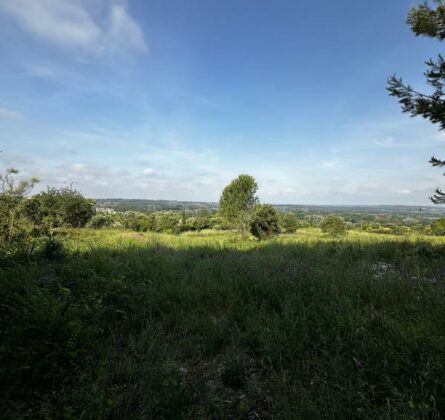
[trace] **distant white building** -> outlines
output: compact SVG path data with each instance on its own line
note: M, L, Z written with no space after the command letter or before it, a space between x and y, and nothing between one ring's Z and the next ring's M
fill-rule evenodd
M111 214L115 213L115 210L110 208L96 207L96 213L105 214Z

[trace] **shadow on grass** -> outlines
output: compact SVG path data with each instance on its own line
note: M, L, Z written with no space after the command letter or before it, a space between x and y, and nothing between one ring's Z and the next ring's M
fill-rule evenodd
M8 263L1 270L0 298L2 413L12 418L181 418L315 418L328 416L334 418L438 418L445 410L445 366L444 272L445 248L424 243L367 243L329 242L309 244L291 243L271 243L243 251L212 246L174 248L161 244L135 244L115 249L100 247L53 261L36 261L24 264Z

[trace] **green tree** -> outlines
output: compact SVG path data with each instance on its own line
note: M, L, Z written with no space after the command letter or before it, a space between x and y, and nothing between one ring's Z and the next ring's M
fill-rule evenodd
M300 227L300 223L295 213L291 212L287 212L283 213L279 213L280 224L284 231L288 233L293 233Z
M29 235L29 226L23 216L25 200L26 195L31 191L35 184L39 182L38 177L32 177L26 180L17 181L16 177L20 172L15 168L7 168L4 173L0 173L0 242L8 246L15 242L24 242Z
M256 194L258 186L254 178L249 175L241 174L224 188L219 203L219 213L223 218L225 220L234 226L243 233L247 231L250 213L253 207L258 201Z
M444 94L445 78L445 60L440 54L436 60L431 59L426 62L427 68L425 75L427 84L433 88L433 93L423 93L416 90L408 84L404 83L402 79L394 75L389 78L387 88L391 96L397 97L404 113L408 113L412 116L421 116L434 124L438 124L440 130L445 130L445 98ZM412 7L408 14L407 22L416 36L426 36L440 40L445 40L445 0L435 0L436 8L430 8L427 3L417 6ZM445 204L445 192L438 188L430 199L436 204ZM445 166L445 161L438 159L433 156L429 162L435 167L441 167Z
M278 213L272 205L264 204L256 204L253 209L250 224L250 231L257 239L261 240L273 237L280 233L280 229Z
M333 236L337 237L345 235L347 233L346 224L343 218L337 215L328 215L320 224L322 232L327 234Z

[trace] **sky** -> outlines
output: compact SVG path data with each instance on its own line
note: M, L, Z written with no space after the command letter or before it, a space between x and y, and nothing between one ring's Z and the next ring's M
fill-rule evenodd
M428 205L432 191L445 182L441 171L428 165L430 156L445 157L445 135L429 122L402 113L396 99L389 97L385 89L387 77L395 73L420 90L424 89L424 61L443 51L443 44L435 40L415 37L404 21L413 0L338 1L251 0L0 0L0 169L16 166L23 176L38 175L42 180L36 191L51 186L73 185L88 197L217 201L224 186L242 172L254 176L258 183L260 201L279 204L401 204Z

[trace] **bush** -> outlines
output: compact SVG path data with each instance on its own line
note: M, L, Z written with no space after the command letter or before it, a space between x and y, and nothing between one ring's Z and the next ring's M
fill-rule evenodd
M37 254L43 259L52 260L60 258L64 256L64 248L62 243L56 240L52 239L45 239L42 244Z
M35 225L39 225L44 226L50 235L51 235L54 228L59 227L76 227L74 228L84 227L90 220L94 214L94 202L84 197L77 191L67 188L48 188L47 190L38 194L27 200L25 207L25 214L29 221Z
M322 232L336 237L345 235L347 231L345 222L343 218L339 216L335 215L328 215L320 224Z
M439 235L437 236L444 235L445 235L445 216L434 221L431 226L431 230L434 235Z
M250 224L250 231L256 238L260 240L272 237L278 235L280 232L279 220L277 212L272 205L262 204L257 204L253 210L252 216Z
M94 229L109 228L113 223L111 218L101 214L98 214L94 216L93 217L88 224L88 226Z
M300 222L294 213L290 212L285 212L287 213L280 213L279 216L280 221L280 225L285 232L289 233L293 233L301 226Z
M0 174L0 247L5 254L27 254L32 247L34 235L39 233L25 216L26 195L31 191L38 179L34 177L28 180L16 181L15 176L20 172L14 168L10 168Z

